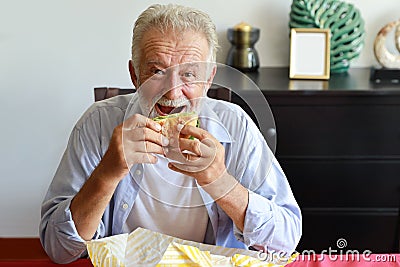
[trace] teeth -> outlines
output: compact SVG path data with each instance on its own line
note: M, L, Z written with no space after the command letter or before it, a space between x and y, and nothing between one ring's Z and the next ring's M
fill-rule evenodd
M188 100L184 98L171 100L163 97L157 101L158 104L163 106L174 107L178 107L185 106L187 104Z

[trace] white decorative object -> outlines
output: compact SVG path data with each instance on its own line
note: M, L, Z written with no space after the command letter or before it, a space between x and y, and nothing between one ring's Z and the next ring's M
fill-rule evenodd
M400 18L399 20L391 22L387 24L380 30L375 39L374 46L374 53L377 60L383 67L391 69L400 69L400 54L397 55L392 53L387 49L386 44L386 40L388 33L392 31L395 27L395 40L396 48L400 51Z

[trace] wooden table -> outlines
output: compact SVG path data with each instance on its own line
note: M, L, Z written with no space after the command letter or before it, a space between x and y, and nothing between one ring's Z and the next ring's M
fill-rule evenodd
M59 266L61 265L52 262L45 252L38 238L0 238L0 267L11 266L25 266L23 267L32 266L42 267L53 266ZM62 266L85 267L94 267L89 259L81 259L75 262Z

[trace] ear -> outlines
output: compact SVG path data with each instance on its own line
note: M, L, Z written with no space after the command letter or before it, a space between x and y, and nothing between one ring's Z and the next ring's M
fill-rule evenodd
M136 89L137 89L139 84L138 81L133 65L133 61L131 60L129 60L128 63L128 67L131 79L132 82Z

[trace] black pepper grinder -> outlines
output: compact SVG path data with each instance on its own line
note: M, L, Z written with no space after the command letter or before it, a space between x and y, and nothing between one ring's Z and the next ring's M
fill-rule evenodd
M227 36L232 45L228 53L227 58L227 65L231 66L241 71L246 72L250 72L257 71L259 67L259 59L258 54L254 47L259 38L260 30L257 28L251 27L248 23L242 22L231 28L229 28L228 31Z

